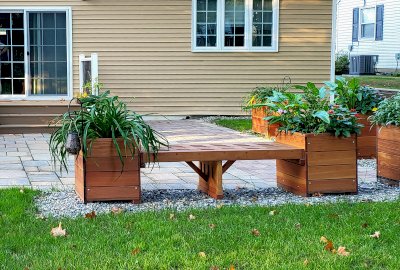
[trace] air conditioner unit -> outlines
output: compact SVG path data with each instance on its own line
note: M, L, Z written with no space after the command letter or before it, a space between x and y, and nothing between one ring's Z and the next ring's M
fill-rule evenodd
M373 75L376 73L375 70L376 63L378 62L378 55L361 55L357 56L351 56L350 59L350 75Z

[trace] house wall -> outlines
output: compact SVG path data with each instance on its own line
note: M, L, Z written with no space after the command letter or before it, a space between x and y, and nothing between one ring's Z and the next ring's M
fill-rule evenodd
M242 97L257 85L267 84L274 85L281 84L284 76L290 76L292 83L300 84L309 81L322 82L330 79L331 26L332 0L280 0L280 32L278 53L241 53L237 52L211 53L191 53L191 0L68 0L16 0L8 1L0 0L0 6L68 6L72 7L73 27L73 45L74 89L79 92L78 55L96 52L99 56L99 80L104 83L105 87L126 100L132 109L142 113L156 113L166 115L236 115L243 114L240 108Z
M377 65L378 71L387 71L395 69L397 64L395 57L395 53L400 53L400 44L399 40L400 36L400 21L399 17L400 11L400 0L366 0L366 4L365 7L373 7L382 4L384 5L383 41L367 40L360 40L357 42L352 42L352 30L353 8L360 8L364 7L364 0L338 0L336 50L338 52L349 52L348 46L353 44L353 50L351 51L351 55L379 55L379 61Z

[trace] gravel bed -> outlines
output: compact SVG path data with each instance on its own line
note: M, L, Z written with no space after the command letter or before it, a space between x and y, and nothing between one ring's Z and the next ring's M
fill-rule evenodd
M216 207L219 205L228 205L249 206L253 205L266 206L272 206L290 203L297 204L304 204L333 203L346 201L349 202L368 202L393 201L400 198L400 187L389 187L380 183L376 182L374 183L359 183L359 194L355 195L334 195L318 196L306 198L297 196L286 192L278 188L256 189L247 189L225 190L225 196L223 200L214 200L196 190L144 190L142 196L143 203L137 205L124 202L96 203L91 203L83 204L78 198L73 191L44 192L35 199L36 204L39 212L39 216L47 217L51 216L56 218L67 217L74 218L82 216L94 210L97 214L104 213L111 213L113 207L119 208L127 212L156 211L164 210L179 211L194 208L199 208Z

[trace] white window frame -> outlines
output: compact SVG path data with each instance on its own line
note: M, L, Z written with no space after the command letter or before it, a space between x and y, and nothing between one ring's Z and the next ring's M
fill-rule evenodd
M79 81L80 91L81 95L83 93L84 83L84 73L83 75L84 70L83 65L84 62L90 62L91 68L91 94L94 95L98 95L98 87L97 89L96 85L98 82L98 54L96 53L91 53L90 57L86 57L85 54L80 54L79 57Z
M272 0L273 7L272 12L273 10L272 42L270 47L260 47L252 46L252 29L253 23L252 19L253 11L253 0L245 0L245 46L241 47L228 47L224 46L225 31L224 27L225 13L225 0L217 0L217 41L215 47L196 47L197 35L197 0L192 0L192 41L192 52L279 52L279 0Z
M376 6L370 6L366 7L360 8L359 13L359 40L375 40L376 34ZM362 25L363 25L367 25L365 23L363 24L362 22L362 18L363 10L367 10L365 9L374 9L375 18L374 23L373 21L374 27L374 33L373 37L362 37ZM368 24L372 24L372 23L368 23Z
M24 95L0 95L0 100L71 100L73 97L73 75L72 52L72 11L71 7L64 7L34 6L36 7L28 6L15 6L11 7L5 6L6 7L1 6L0 9L1 11L12 12L24 12L24 39L25 69L25 84L26 86ZM29 66L28 53L29 49L28 38L29 32L27 28L29 23L27 13L30 12L61 12L61 11L66 13L67 53L67 84L68 82L67 91L68 91L67 95L39 95L35 96L30 94L31 90L29 71L30 67Z

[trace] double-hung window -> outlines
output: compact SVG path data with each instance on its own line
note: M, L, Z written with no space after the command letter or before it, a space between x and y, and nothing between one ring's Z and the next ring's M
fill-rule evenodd
M44 98L53 97L58 98L69 97L72 91L71 78L70 26L70 10L66 8L49 9L0 9L0 99L5 98Z
M193 0L192 31L192 50L201 52L218 51L255 51L276 52L278 48L279 12L279 0Z
M360 15L361 19L360 23L361 29L360 37L362 38L371 39L375 38L375 30L376 16L376 12L375 7L371 8L367 8L361 9Z

